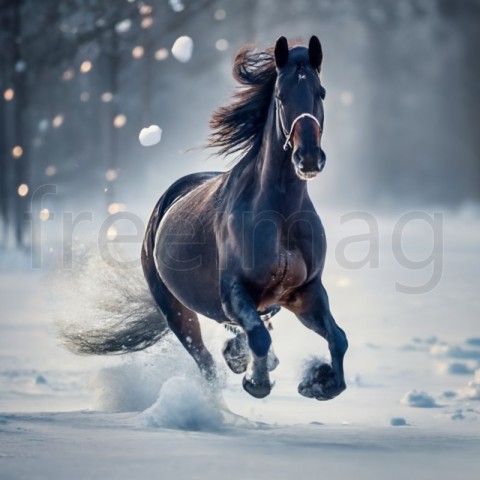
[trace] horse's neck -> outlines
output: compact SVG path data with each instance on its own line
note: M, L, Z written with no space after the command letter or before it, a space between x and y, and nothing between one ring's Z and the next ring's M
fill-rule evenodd
M257 165L255 178L256 188L256 195L259 200L267 200L267 203L273 203L275 208L282 211L287 214L293 213L301 209L305 199L308 195L305 181L299 179L295 172L291 159L292 152L291 149L285 151L283 147L285 140L283 133L276 123L276 117L274 104L272 104L270 110L262 146L256 164Z
M283 146L285 139L283 134L276 123L276 115L274 102L272 102L266 124L261 146L254 155L247 154L224 178L223 190L225 194L224 199L224 206L228 208L235 208L240 203L253 211L260 210L274 210L287 217L293 213L302 210L308 197L306 182L299 179L295 173L291 159L292 150L284 151Z

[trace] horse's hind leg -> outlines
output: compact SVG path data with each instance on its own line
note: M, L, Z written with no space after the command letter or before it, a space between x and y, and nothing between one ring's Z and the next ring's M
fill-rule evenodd
M196 313L179 303L172 308L171 313L167 315L167 321L170 328L180 341L184 347L194 359L198 366L204 378L211 382L217 379L215 363L212 356L205 346L203 340L199 322Z
M244 373L247 369L250 356L248 346L247 337L244 331L237 327L232 327L227 324L227 329L231 331L235 336L226 340L222 352L224 358L229 368L236 374Z
M301 395L320 400L329 400L340 394L346 388L343 367L343 359L348 346L347 338L344 332L336 323L330 311L327 293L319 280L311 284L307 290L301 294L302 312L296 312L298 317L303 324L326 339L328 343L331 356L331 365L321 363L313 367L299 385L298 390Z
M204 345L199 322L196 313L183 305L170 292L162 282L158 281L156 285L157 292L156 298L160 308L165 317L170 328L193 358L197 364L204 378L209 381L215 381L217 377L215 363L211 354Z

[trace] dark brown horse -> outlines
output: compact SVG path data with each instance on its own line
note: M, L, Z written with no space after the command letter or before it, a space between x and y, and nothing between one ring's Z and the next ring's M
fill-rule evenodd
M215 379L215 364L203 341L196 313L237 327L237 336L226 344L224 355L230 367L237 373L247 371L243 381L245 390L259 399L268 395L271 389L269 372L277 363L274 355L268 355L272 342L264 320L283 307L293 312L304 325L327 339L333 364L320 367L309 383L300 385L300 393L323 400L333 398L345 389L343 359L347 346L346 337L331 315L326 292L321 280L326 248L324 229L308 195L306 181L314 178L323 169L326 157L321 148L324 91L319 78L322 55L320 41L313 35L308 47L296 46L290 49L284 37L279 38L273 51L255 53L246 48L240 50L235 60L234 75L244 88L237 92L232 103L213 114L211 144L223 154L241 152L239 160L231 170L224 173L198 173L182 178L169 188L156 205L147 228L142 253L142 264L149 287L170 328L192 356L207 379Z
M213 358L203 342L197 313L231 326L237 335L227 342L223 353L229 367L236 373L246 372L242 383L246 391L259 399L268 395L272 387L268 374L278 363L271 347L271 339L267 326L268 319L283 307L293 312L304 325L326 339L331 353L331 364L317 364L299 387L300 394L322 400L332 399L345 389L343 359L348 345L344 332L336 324L330 312L327 294L321 280L326 250L324 229L309 197L306 184L323 170L326 158L321 146L324 119L323 104L325 93L319 78L322 55L320 41L313 35L308 47L294 46L290 50L286 38L280 37L273 49L257 53L243 47L235 58L234 75L242 86L230 105L219 109L213 116L210 146L219 148L220 154L239 153L237 164L229 171L191 174L177 181L160 198L150 218L142 249L142 262L144 274L159 311L132 312L122 322L90 331L63 332L64 342L78 354L115 354L144 349L159 340L169 328L195 360L206 380L215 381L217 373Z

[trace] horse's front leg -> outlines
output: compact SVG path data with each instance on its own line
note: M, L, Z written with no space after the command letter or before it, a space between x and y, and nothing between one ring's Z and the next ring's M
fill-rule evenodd
M269 333L256 309L255 304L243 285L239 280L226 277L221 280L221 299L223 308L226 315L229 319L242 327L246 334L251 355L246 374L243 380L243 387L248 393L257 398L264 398L269 394L272 388L269 376L268 354L271 344L271 338Z
M298 317L303 324L323 337L327 340L331 356L331 365L320 363L312 367L299 385L298 390L301 395L319 400L328 400L337 396L346 388L343 365L344 356L348 346L348 342L345 333L336 323L330 311L327 292L319 280L306 288L300 295L300 311L296 312Z

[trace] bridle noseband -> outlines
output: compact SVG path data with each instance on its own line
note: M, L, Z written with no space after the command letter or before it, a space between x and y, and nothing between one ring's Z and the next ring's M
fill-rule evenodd
M322 129L321 125L318 119L313 115L309 113L303 113L297 116L293 121L289 130L286 129L284 125L282 116L281 112L279 108L279 102L277 98L277 110L279 117L281 127L284 134L286 138L286 140L283 146L283 150L286 151L290 148L293 148L291 141L291 137L293 133L295 125L300 119L305 118L311 118L318 126L321 133Z

